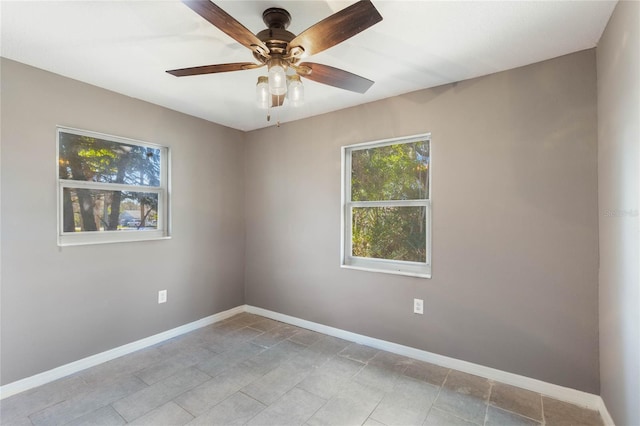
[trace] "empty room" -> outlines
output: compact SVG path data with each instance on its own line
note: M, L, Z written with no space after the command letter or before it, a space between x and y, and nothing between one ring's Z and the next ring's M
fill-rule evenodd
M279 0L55 1L0 1L0 424L5 425L477 425L640 425L640 1L485 1Z

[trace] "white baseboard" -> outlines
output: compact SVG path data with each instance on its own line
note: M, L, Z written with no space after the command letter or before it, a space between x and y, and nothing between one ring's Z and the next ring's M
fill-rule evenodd
M205 326L209 325L245 311L245 306L242 305L237 307L212 315L190 323L112 349L64 365L0 387L0 400L35 387L45 384L80 371L148 347Z
M599 411L602 418L605 426L615 426L615 424L605 404L603 399L600 397L599 406L598 411Z
M254 306L246 305L246 311L258 315L350 341L449 368L457 370L539 393L563 401L567 402L600 412L606 425L614 425L601 397L597 395L549 383L543 381L449 357L402 345L366 336L279 313Z

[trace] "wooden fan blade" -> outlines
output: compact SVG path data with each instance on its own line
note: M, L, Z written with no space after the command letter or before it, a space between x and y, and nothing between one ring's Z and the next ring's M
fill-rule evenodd
M283 105L285 99L285 95L272 95L272 107L277 107Z
M362 0L340 11L317 23L304 31L294 38L289 44L291 52L297 57L302 58L318 53L338 44L352 37L373 25L381 21L382 17L377 10L369 0Z
M178 77L206 74L227 72L245 70L257 68L264 66L264 64L257 64L249 62L244 62L242 63L234 63L210 65L171 70L165 71L168 73Z
M182 0L186 5L202 17L222 31L241 44L253 51L260 50L262 54L269 51L262 41L255 36L252 32L245 27L229 14L209 0Z
M296 68L300 69L299 75L308 79L324 84L359 93L365 93L375 82L341 69L336 68L321 64L305 62L300 64ZM307 73L302 71L307 68L311 70Z

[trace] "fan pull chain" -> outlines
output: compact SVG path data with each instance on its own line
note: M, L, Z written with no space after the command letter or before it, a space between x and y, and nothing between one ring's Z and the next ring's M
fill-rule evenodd
M276 126L279 127L280 127L280 117L279 110L276 110ZM271 118L271 106L269 106L267 110L267 122L270 122Z

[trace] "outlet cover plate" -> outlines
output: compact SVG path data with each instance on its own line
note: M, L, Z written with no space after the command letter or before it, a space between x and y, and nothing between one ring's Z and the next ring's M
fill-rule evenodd
M423 314L423 308L424 306L423 299L414 299L414 313L417 314Z
M158 292L158 302L159 304L166 303L167 301L167 290L162 290Z

